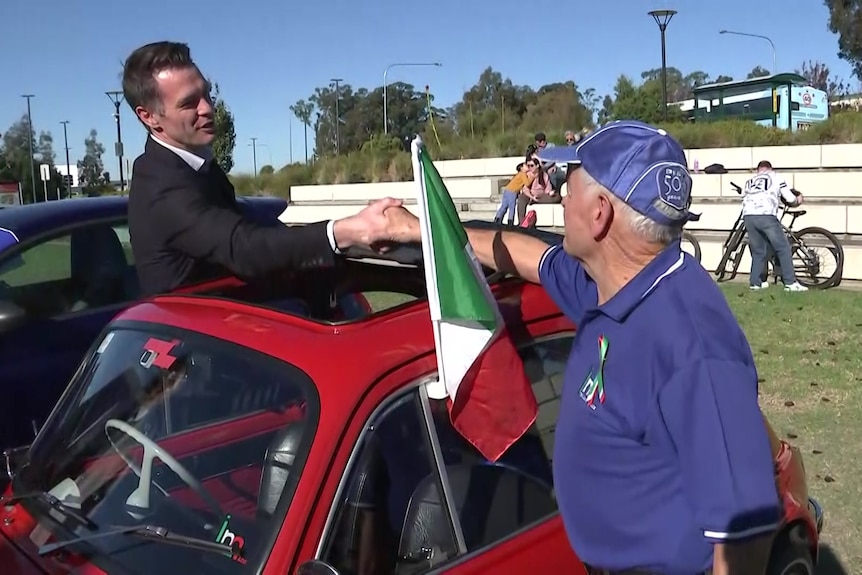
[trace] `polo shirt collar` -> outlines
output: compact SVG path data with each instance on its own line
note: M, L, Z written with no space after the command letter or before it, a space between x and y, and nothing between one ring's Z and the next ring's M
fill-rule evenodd
M212 152L210 148L203 148L196 153L183 149L167 143L154 136L150 135L151 139L159 144L175 153L177 155L196 171L200 171L206 162L212 159Z
M680 241L675 241L661 252L642 270L608 301L595 310L618 322L622 322L661 282L681 268L684 262L684 253L681 248Z

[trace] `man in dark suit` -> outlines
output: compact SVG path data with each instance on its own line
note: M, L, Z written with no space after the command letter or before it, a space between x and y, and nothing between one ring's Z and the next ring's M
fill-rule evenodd
M401 231L396 221L390 218L392 209L402 210L400 201L388 198L374 202L354 216L290 228L275 220L270 224L253 221L245 217L238 208L234 188L213 157L211 146L216 134L210 87L192 59L187 45L173 42L157 42L137 48L124 63L123 89L126 100L149 133L144 153L135 160L130 187L128 215L131 243L143 294L148 295L165 292L228 272L245 279L253 279L281 270L332 266L341 250L357 245L369 246L378 242L399 240Z

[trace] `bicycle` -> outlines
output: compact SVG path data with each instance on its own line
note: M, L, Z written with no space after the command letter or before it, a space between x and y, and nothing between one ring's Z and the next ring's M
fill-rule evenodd
M701 255L702 257L701 248L699 242L692 232L683 230L681 237L681 248L692 256L699 264L701 261ZM691 246L687 249L686 244Z
M797 231L792 230L796 220L806 214L807 210L794 210L781 199L782 210L779 220L790 244L795 273L800 284L810 288L826 289L840 285L843 277L844 251L840 241L833 233L823 228L814 226ZM724 243L722 257L715 271L718 282L734 279L748 244L747 236L741 211ZM780 268L776 256L770 246L767 261L767 268L760 280L767 282L771 265L775 284L781 276ZM821 247L834 257L836 262L835 269L831 274L825 277L820 276L824 258L815 251ZM742 195L742 188L732 181L730 184L738 194ZM789 226L783 223L784 218L789 215L791 219ZM826 241L817 241L813 238L818 235L822 236ZM795 196L800 194L797 190L791 189Z

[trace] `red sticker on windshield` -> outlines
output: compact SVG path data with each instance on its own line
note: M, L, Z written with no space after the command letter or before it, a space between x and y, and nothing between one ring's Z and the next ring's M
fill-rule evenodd
M181 341L177 340L165 341L154 338L150 338L144 345L145 357L141 359L141 364L147 367L154 365L163 369L169 369L176 360L175 356L169 354Z

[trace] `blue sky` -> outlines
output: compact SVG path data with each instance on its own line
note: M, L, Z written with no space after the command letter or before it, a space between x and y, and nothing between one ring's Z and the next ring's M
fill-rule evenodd
M429 83L438 103L446 106L458 100L489 64L517 83L534 86L572 79L580 86L608 94L620 73L639 78L640 71L660 66L659 29L646 11L660 7L679 10L667 30L668 64L686 73L700 68L714 76L722 73L741 78L757 64L771 69L772 52L767 41L717 34L720 28L767 35L775 42L779 70L792 71L809 58L824 61L836 75L849 79L850 67L836 57L837 39L826 27L828 12L821 1L785 3L779 0L669 0L659 3L623 0L565 2L548 0L437 0L433 2L321 0L315 2L252 0L198 3L161 0L130 2L100 0L72 3L61 0L3 0L0 4L2 71L0 78L0 133L27 111L22 94L31 93L34 127L53 132L58 161L64 161L62 120L69 120L69 145L73 163L83 154L83 140L94 127L106 149L105 166L116 179L114 110L104 91L119 88L122 61L135 46L162 39L186 41L203 72L217 81L236 118L235 172L252 170L251 137L258 137L258 166L271 161L278 167L290 160L290 123L294 160L303 158L302 127L287 107L336 76L355 86L380 86L385 67L390 63L440 61L443 68L395 68L387 80L410 82L419 87ZM133 158L142 151L145 136L128 107L122 106L122 124L126 155Z

